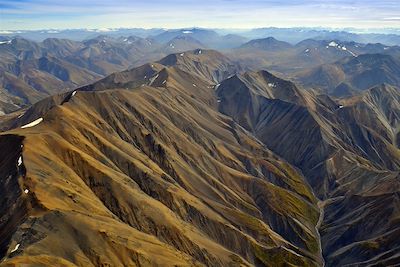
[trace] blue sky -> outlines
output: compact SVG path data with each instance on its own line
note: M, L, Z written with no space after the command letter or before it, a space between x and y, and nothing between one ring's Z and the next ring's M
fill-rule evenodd
M300 26L313 27L324 27L343 28L347 27L364 28L400 28L400 0L282 0L202 0L194 1L172 0L150 0L144 1L126 0L0 0L0 30L52 29L79 28L102 28L135 27L151 28L155 27L170 28L193 27L191 26L217 28L247 28L275 26L280 27L296 27Z

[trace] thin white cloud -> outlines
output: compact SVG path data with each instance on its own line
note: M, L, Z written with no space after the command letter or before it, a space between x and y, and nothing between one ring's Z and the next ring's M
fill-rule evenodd
M168 27L173 28L194 26L209 27L245 28L271 26L284 27L300 26L343 27L399 27L398 23L400 11L400 6L397 1L387 0L376 1L368 0L307 0L215 0L191 1L177 0L163 1L159 0L143 1L116 0L112 1L100 0L70 0L66 1L54 0L25 0L19 1L1 0L3 16L0 27L4 29L76 28L83 28L143 27Z

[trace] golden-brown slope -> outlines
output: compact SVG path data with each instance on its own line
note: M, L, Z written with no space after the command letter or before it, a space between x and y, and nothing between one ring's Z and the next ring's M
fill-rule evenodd
M116 90L97 92L79 92L66 96L66 101L52 101L53 105L42 104L40 115L45 120L32 128L9 130L7 134L24 136L23 165L26 169L26 178L19 177L19 186L29 190L28 195L21 191L18 198L36 198L39 208L33 207L8 242L8 247L3 264L31 263L77 265L156 265L162 263L184 265L203 264L215 266L238 265L283 265L304 266L317 265L320 260L318 238L315 228L318 218L316 199L298 171L269 151L256 139L230 119L215 111L217 100L209 82L173 67L166 68L159 74L166 82L153 80L157 88L144 86L132 91ZM20 244L17 250L11 253L16 244Z

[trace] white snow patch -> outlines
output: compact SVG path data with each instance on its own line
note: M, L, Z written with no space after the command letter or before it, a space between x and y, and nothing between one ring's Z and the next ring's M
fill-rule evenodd
M28 194L29 192L28 188L27 190L26 188L24 191L25 194Z
M145 80L147 77L147 75L145 75L144 78Z
M22 126L21 128L27 128L32 127L37 125L43 121L43 118L40 118L32 122Z
M351 51L349 50L346 51L349 52L352 56L356 57L357 55Z
M183 57L184 55L184 53L181 53L180 56Z
M72 94L72 96L75 96L76 92L75 90Z
M150 81L149 85L151 86L156 79L158 78L159 74L157 74L157 75L151 78Z
M342 105L339 105L338 108L341 109L345 106Z
M387 50L391 47L384 47L384 50Z
M214 89L217 90L219 88L220 84L216 84L218 85L215 85Z
M195 87L198 85L195 84L191 84Z
M166 83L166 80L165 80L161 83L164 84Z
M174 49L175 47L173 43L170 43L169 46Z
M11 40L7 41L2 41L1 40L0 45L5 44L11 44Z
M221 101L222 100L218 99L217 102L220 103Z
M202 54L202 50L200 50L199 49L198 54Z
M332 41L328 44L328 46L333 47L337 47L338 45L336 42Z
M273 88L276 87L276 84L272 83L268 83L268 86Z
M20 244L17 244L15 247L10 253L14 253L13 252L17 251L20 246Z
M348 49L344 46L343 45L342 50L346 51Z
M18 166L22 165L23 161L21 155L18 159Z
M303 52L307 53L311 50L309 49L307 49Z
M182 31L182 33L186 34L190 34L194 32L190 31L186 30L187 31Z

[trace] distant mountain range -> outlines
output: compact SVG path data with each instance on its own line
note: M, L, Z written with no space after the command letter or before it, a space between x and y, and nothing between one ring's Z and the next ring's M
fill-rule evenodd
M118 37L107 35L99 35L93 38L82 41L75 41L64 39L48 38L41 42L37 42L18 37L14 38L3 37L0 46L0 70L2 74L0 78L0 113L7 113L29 105L47 96L88 84L114 72L120 71L140 65L150 61L158 60L167 55L197 49L206 49L212 47L217 47L237 65L241 65L241 70L250 70L267 69L276 74L289 77L305 86L329 91L334 95L352 95L354 90L366 88L384 82L397 86L396 62L400 59L400 47L380 44L366 44L354 42L342 42L338 40L322 40L306 39L294 45L271 37L261 39L247 40L237 35L222 35L210 30L192 29L186 30L164 31L152 37L145 38L136 36ZM393 59L387 64L384 70L376 72L370 82L347 81L342 70L338 67L341 63L366 54L386 55ZM369 75L365 73L356 75Z
M343 59L331 64L322 65L308 70L302 71L296 74L297 79L303 84L309 87L314 87L326 89L330 94L337 96L349 96L355 94L359 90L365 90L377 85L385 83L399 87L400 85L400 60L389 55L377 54L364 54L357 57Z
M46 96L88 84L116 71L121 71L150 61L159 59L168 54L175 52L179 52L206 47L195 39L188 36L177 36L165 43L159 42L153 39L132 36L115 38L109 36L101 35L81 42L64 39L47 39L42 42L36 42L21 38L13 38L0 44L0 73L0 113L6 113L36 102Z
M207 45L211 48L217 49L237 46L236 44L247 40L271 37L294 44L306 39L325 40L338 40L343 42L376 43L382 43L386 45L400 45L400 31L397 29L374 29L367 31L362 31L355 29L350 29L336 30L317 28L279 28L269 27L243 30L227 29L186 28L182 29L164 29L118 28L88 29L78 29L58 30L54 29L25 31L1 31L0 34L9 38L17 36L37 41L42 41L48 38L69 39L77 41L94 38L100 34L106 34L117 38L123 36L138 36L144 38L157 37L162 38L164 43L181 34L191 34L203 40L207 38L211 42Z

